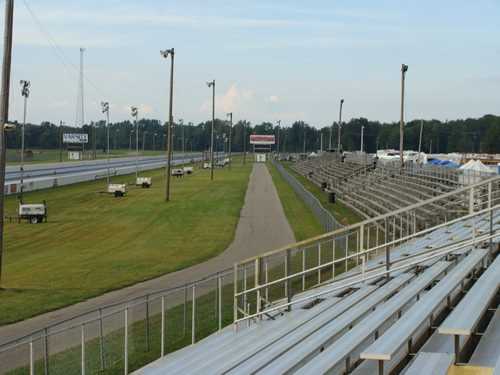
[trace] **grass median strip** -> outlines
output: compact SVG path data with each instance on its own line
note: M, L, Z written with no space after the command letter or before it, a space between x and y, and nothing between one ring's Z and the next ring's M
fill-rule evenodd
M5 251L4 277L0 294L0 324L10 323L81 301L100 294L184 268L211 258L224 250L232 241L245 196L252 164L242 165L236 160L231 169L216 170L214 182L210 182L209 172L197 169L193 175L172 180L172 202L164 203L164 169L141 173L153 178L153 188L143 189L129 185L129 193L123 198L116 198L103 192L106 186L104 180L79 184L25 194L25 203L48 201L49 222L36 225L8 223L5 229ZM6 215L16 215L18 201L12 196L6 199ZM134 175L112 177L112 182L129 183L134 181Z
M274 165L268 163L267 165L278 193L280 199L286 216L293 231L297 241L301 241L318 235L324 232L323 231L322 227L309 208L295 192L293 189L281 175Z
M350 209L338 201L334 204L328 202L328 196L316 185L303 176L301 175L291 168L291 162L282 162L282 164L287 170L290 173L299 180L299 182L317 198L326 209L330 211L337 220L343 225L350 225L362 221L361 217Z

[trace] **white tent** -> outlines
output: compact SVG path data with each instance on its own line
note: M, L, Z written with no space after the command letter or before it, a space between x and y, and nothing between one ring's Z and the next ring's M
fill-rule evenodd
M477 160L471 160L459 168L463 172L459 177L459 182L463 185L470 185L479 182L484 179L489 177L494 174L495 174L493 170L484 165L481 161Z

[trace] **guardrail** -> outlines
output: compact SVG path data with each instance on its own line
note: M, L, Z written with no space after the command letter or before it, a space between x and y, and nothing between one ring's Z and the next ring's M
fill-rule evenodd
M342 226L328 210L324 208L318 199L309 191L277 161L271 158L271 162L276 168L281 175L287 182L306 205L310 208L314 215L321 224L325 232L329 232L342 227Z
M91 171L86 171L57 175L45 176L29 178L25 178L24 187L24 192L34 191L83 182L106 178L107 174L106 170L107 168L106 164L102 164L98 169ZM136 165L128 165L119 167L110 167L110 175L115 176L131 174L136 171ZM139 171L143 171L161 168L166 165L166 159L164 160L152 161L146 164L139 164L137 168ZM11 195L19 193L20 189L20 181L6 181L4 189L5 195ZM173 165L178 165L186 163L192 160L196 162L202 160L201 156L187 159L177 159L172 161Z
M303 291L323 283L337 280L340 274L375 256L386 254L382 262L386 271L390 272L393 261L391 257L391 249L426 233L456 220L466 219L478 212L500 205L500 176L466 187L462 188L410 206L301 242L245 260L234 265L234 276L252 275L241 288L234 288L234 321L236 328L239 323L270 313L269 306L285 308L289 307L294 289ZM436 211L435 207L442 207L430 221L419 222L416 211L423 208ZM341 237L346 246L340 252L336 245Z

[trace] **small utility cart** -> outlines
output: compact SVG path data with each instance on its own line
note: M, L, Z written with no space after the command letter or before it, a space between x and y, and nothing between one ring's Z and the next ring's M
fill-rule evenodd
M113 194L114 194L115 197L123 197L126 193L127 192L126 185L124 184L109 184L108 187L108 193Z
M26 220L32 224L42 223L44 220L47 221L47 206L45 201L41 204L29 204L19 203L19 220Z
M191 166L187 166L183 167L183 170L184 174L188 174L188 175L193 173L194 172L194 168Z
M184 176L184 172L183 168L175 168L171 170L171 175L176 177L179 178Z
M143 188L150 188L152 185L152 181L151 177L137 177L136 180L136 186L140 186Z

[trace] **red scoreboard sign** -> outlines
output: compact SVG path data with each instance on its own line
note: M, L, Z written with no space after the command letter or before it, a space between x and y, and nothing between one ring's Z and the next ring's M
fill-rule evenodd
M254 145L274 145L275 143L275 136L273 135L250 135L250 143Z

